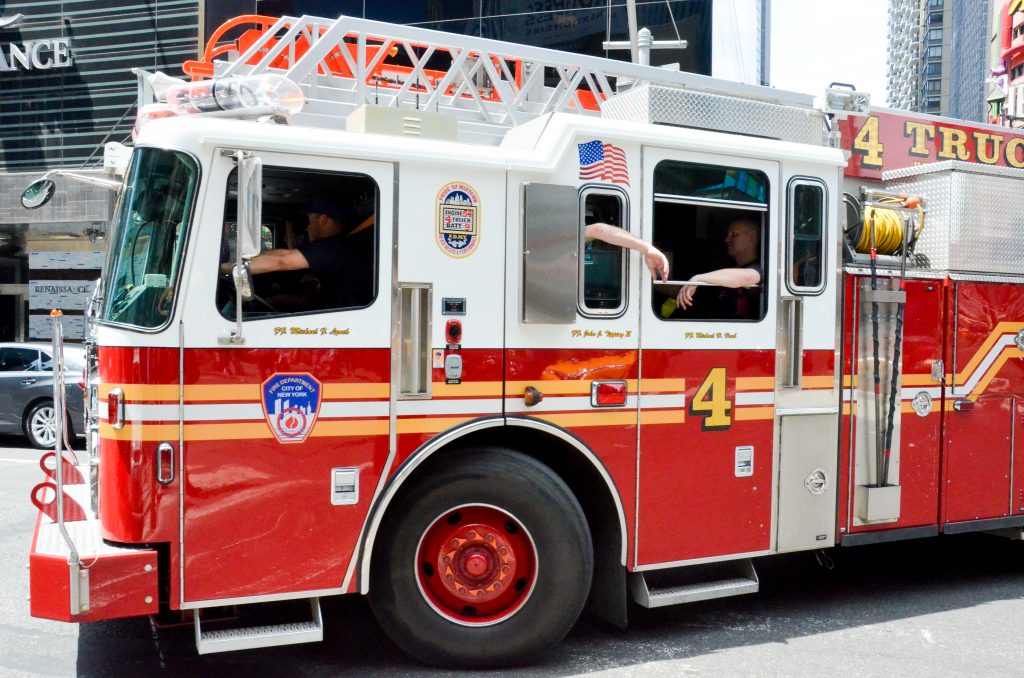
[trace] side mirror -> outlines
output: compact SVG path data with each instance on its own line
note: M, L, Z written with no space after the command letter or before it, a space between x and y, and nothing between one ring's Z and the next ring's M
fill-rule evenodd
M262 160L247 152L238 162L238 214L237 245L242 259L251 259L261 252L262 210Z
M253 297L253 279L247 263L236 265L232 268L232 278L236 289L242 301L250 301Z
M52 197L55 191L56 186L53 180L46 178L42 178L30 184L23 192L21 196L21 203L25 209L36 209L41 207L47 203Z

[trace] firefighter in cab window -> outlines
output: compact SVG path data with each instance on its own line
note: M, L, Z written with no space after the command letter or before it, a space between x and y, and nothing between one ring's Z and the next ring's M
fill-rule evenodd
M736 289L735 317L742 320L756 317L758 309L757 295L762 276L760 257L760 226L749 218L737 218L729 224L724 241L727 253L736 266L722 268L694 275L689 280L725 288ZM676 303L680 309L685 310L692 306L699 287L692 285L685 285L677 292Z
M301 217L286 218L280 229L284 247L267 248L249 262L255 286L262 293L246 306L246 315L263 315L365 307L371 303L374 295L375 245L375 216L371 208L359 210L359 205L344 207L336 200L326 197L317 197L304 212L309 225L304 233L300 227ZM220 272L229 275L233 264L230 259L221 264ZM222 312L229 318L234 312L229 303Z

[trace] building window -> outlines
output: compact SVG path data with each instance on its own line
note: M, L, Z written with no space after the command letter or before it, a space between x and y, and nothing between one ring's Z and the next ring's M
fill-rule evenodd
M929 0L928 5L928 10L942 9L944 5L944 0Z
M1015 66L1011 69L1011 79L1015 80L1023 75L1024 75L1024 63L1019 65Z
M766 270L768 231L768 178L763 172L751 169L666 160L658 164L654 172L653 243L669 258L673 281L666 283L655 282L652 297L653 312L663 321L759 321L765 317L767 296L765 283L772 273ZM688 290L692 291L687 308L680 307L676 300ZM700 286L688 286L679 284L703 275L711 278L713 272L715 280L696 279Z
M940 111L940 98L936 97L928 97L925 101L925 112L933 113Z
M936 79L933 79L926 81L925 90L928 93L937 93L941 91L941 81Z
M941 63L934 62L927 64L924 70L924 74L926 78L940 77L942 69L941 67Z
M943 35L943 29L940 27L936 28L932 28L927 31L926 38L929 43L941 43Z
M941 12L934 12L929 14L928 20L928 24L933 26L942 24L942 18L943 16Z
M942 55L942 48L940 44L935 46L931 46L927 48L925 55L927 59L941 59Z

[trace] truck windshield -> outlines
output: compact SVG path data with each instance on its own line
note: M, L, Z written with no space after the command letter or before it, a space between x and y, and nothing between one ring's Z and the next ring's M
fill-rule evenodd
M145 328L157 328L166 323L171 313L184 244L199 174L196 162L184 153L152 148L140 148L135 151L127 175L125 188L112 223L106 269L103 278L106 285L102 320Z

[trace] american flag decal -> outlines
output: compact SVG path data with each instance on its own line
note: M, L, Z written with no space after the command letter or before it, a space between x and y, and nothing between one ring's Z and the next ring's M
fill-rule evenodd
M624 151L615 145L596 140L578 145L580 163L579 178L585 180L600 180L629 185L627 160Z

